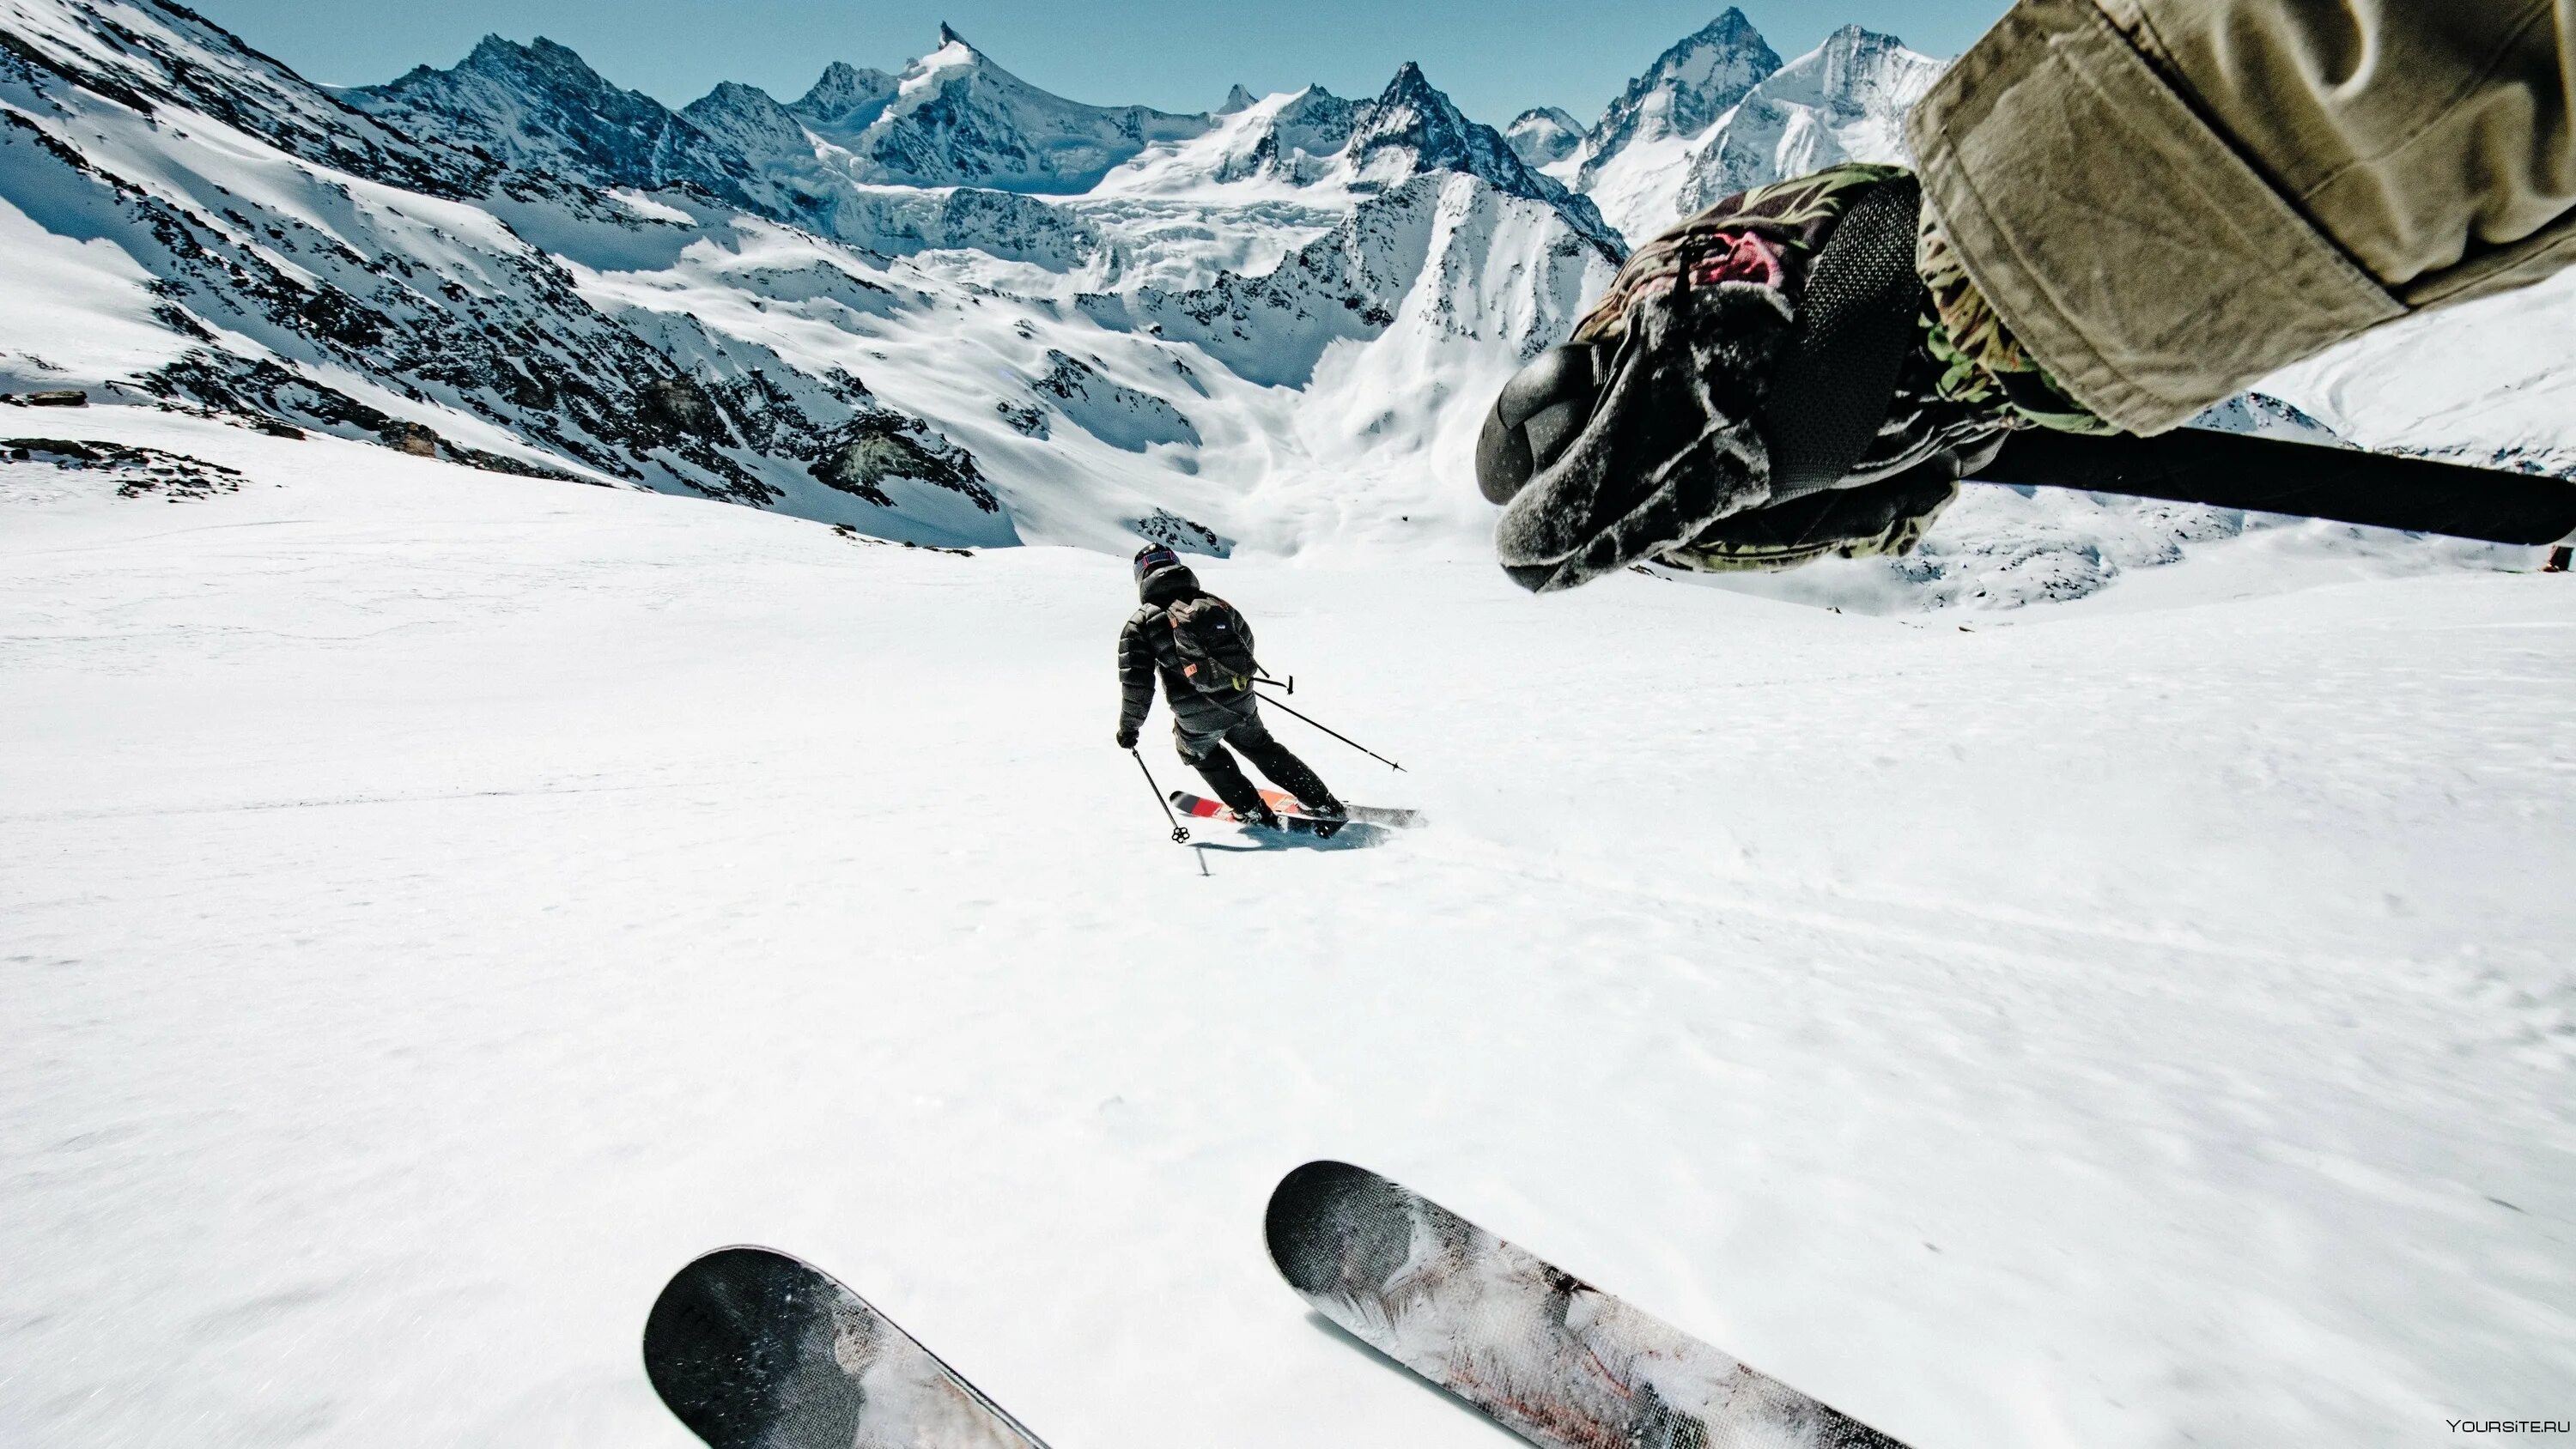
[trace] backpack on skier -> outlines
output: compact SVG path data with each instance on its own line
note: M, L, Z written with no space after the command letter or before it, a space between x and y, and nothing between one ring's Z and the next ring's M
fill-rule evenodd
M1258 671L1250 627L1237 610L1218 597L1203 594L1169 607L1168 613L1176 648L1184 662L1183 672L1201 693L1239 692L1248 689Z

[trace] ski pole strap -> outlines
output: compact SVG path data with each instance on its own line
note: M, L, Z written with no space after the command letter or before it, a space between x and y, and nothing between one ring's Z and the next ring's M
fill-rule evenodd
M2576 483L2553 477L2185 427L2155 436L2090 436L2035 429L2015 433L1973 481L2010 485L2058 487L2283 514L2527 546L2555 544L2576 532Z

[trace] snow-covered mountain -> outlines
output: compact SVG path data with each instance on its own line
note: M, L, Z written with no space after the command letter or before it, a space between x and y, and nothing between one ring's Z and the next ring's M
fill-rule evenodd
M1614 100L1559 170L1578 189L1594 197L1616 226L1639 241L1673 220L1660 214L1657 203L1669 197L1672 177L1682 171L1702 140L1754 86L1781 68L1782 60L1739 9L1730 8L1710 24L1667 49Z
M522 46L495 35L487 37L459 64L445 71L421 66L385 86L348 89L338 97L409 135L481 152L509 170L537 176L646 190L685 185L745 209L764 205L752 192L758 183L738 149L646 96L612 86L571 50L543 38Z
M1943 62L1906 49L1898 39L1846 25L1816 50L1785 63L1739 10L1731 10L1662 54L1614 100L1576 148L1548 165L1549 172L1590 197L1630 243L1642 242L1691 212L1732 192L1848 159L1903 162L1902 116L1942 70Z
M1896 38L1848 25L1832 34L1823 46L1767 75L1697 142L1690 167L1676 194L1675 214L1686 215L1751 186L1850 160L1901 162L1907 159L1902 118L1940 75L1944 63L1908 49Z
M835 64L795 103L729 84L679 112L610 83L561 45L488 39L459 65L334 94L311 85L206 22L153 0L0 0L1 201L7 290L30 301L0 319L0 385L73 385L430 448L495 466L700 493L928 543L1115 542L1140 532L1203 541L1300 538L1298 489L1398 479L1370 518L1471 517L1470 492L1423 461L1462 465L1473 422L1465 400L1561 333L1620 253L1591 205L1529 169L1407 65L1375 101L1357 105L1315 88L1197 117L1063 102L1011 76L952 32L897 76Z
M1587 134L1579 121L1569 113L1554 107L1539 107L1524 111L1505 128L1504 134L1513 151L1528 167L1543 168L1564 160L1585 142Z
M1843 157L1898 157L1901 115L1939 64L1855 27L1786 65L1735 11L1661 55L1587 131L1562 112L1529 112L1507 136L1466 116L1411 63L1373 98L1235 92L1204 116L1077 104L1035 89L944 28L933 51L892 74L835 62L794 102L729 83L679 111L614 84L558 44L488 39L456 66L328 92L163 0L0 0L0 390L64 388L372 439L496 468L705 495L927 544L1054 541L1121 550L1143 535L1213 550L1427 539L1474 550L1489 518L1469 479L1482 408L1513 367L1565 335L1624 251L1694 201ZM2507 402L2478 413L2476 437L2446 436L2440 416L2368 434L2372 444L2546 466L2576 445L2563 421ZM2368 348L2294 400L2338 427L2402 359ZM1990 597L1991 548L1964 547L1917 584L1919 601ZM2020 503L1982 503L2012 547L2082 551L2090 524L2010 523ZM2517 397L2554 397L2558 331L2518 344Z
M1038 89L997 65L943 24L938 47L892 78L838 67L795 109L815 135L850 156L857 179L883 184L987 186L1037 192L1079 192L1153 142L1187 140L1209 130L1211 117L1175 115L1137 106L1106 108L1072 102Z

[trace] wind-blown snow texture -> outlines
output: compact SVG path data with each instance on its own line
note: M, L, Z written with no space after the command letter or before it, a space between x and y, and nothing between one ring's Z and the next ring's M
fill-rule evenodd
M1294 849L1221 834L1181 850L1110 734L1110 639L1133 599L1123 561L1080 550L911 551L753 510L488 473L326 436L296 442L177 412L0 408L5 431L122 446L0 460L0 1253L0 1443L42 1449L687 1445L638 1369L637 1333L664 1277L710 1246L765 1240L824 1261L1055 1444L1491 1447L1495 1432L1316 1327L1261 1252L1261 1204L1287 1166L1333 1155L1375 1163L1635 1305L1923 1449L2438 1444L2446 1417L2563 1417L2576 1362L2576 1004L2564 900L2576 860L2576 594L2541 576L2406 577L2302 529L2242 537L2090 600L1957 626L1808 609L1626 575L1547 601L1520 594L1472 546L1201 564L1316 715L1410 765L1399 777L1282 718L1276 724L1354 799L1425 807L1434 823L1373 850ZM237 491L142 488L177 456L236 471Z

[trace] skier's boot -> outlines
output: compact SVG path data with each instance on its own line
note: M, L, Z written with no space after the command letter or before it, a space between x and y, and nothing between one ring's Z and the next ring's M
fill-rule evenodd
M1332 794L1316 773L1292 752L1272 738L1265 738L1256 745L1246 746L1245 752L1265 775L1297 799L1304 813L1321 820L1347 819L1349 809Z
M1216 748L1204 759L1190 761L1221 800L1244 822L1272 829L1279 829L1279 820L1231 753L1221 746Z

